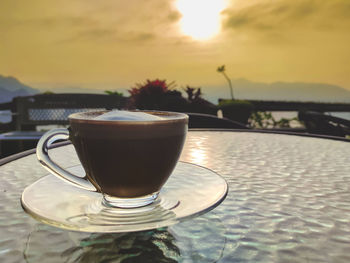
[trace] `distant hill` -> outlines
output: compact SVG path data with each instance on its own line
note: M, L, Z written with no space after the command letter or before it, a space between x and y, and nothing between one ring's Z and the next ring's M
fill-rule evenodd
M287 82L278 82L270 83L254 82L244 79L232 79L234 95L236 99L245 99L268 100L299 101L326 102L339 102L350 103L350 91L339 86L329 84L319 83ZM214 87L207 87L203 86L203 92L205 97L216 103L218 98L230 98L230 94L228 86Z
M7 77L0 75L0 103L8 102L11 101L14 97L19 96L23 96L32 95L40 92L40 91L24 84L15 78L11 76Z
M232 79L232 83L235 97L237 99L275 100L292 101L332 102L339 102L350 103L350 91L339 86L335 85L320 83L288 82L275 82L271 83L255 82L244 79ZM65 85L47 84L47 87L42 87L35 89L22 83L14 77L5 77L0 75L0 103L11 101L13 97L31 95L47 91L51 91L55 93L104 93L104 90L116 90L123 93L128 96L127 88L120 88L116 89L108 87L101 89ZM204 94L204 98L214 103L218 103L218 98L230 98L229 86L225 85L219 86L202 86L202 91Z

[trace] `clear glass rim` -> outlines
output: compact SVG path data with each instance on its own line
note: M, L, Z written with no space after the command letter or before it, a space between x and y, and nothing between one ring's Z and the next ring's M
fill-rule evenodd
M183 162L179 162L180 173L178 178L187 182L188 173L197 173L202 175L194 177L191 183L195 185L200 184L207 189L209 196L197 195L190 189L179 195L177 188L178 180L174 180L165 191L161 191L158 198L150 205L138 208L109 208L101 204L102 198L101 193L91 192L68 185L53 175L48 175L41 178L32 184L26 187L22 194L21 200L21 204L25 212L40 222L48 224L56 227L70 230L83 232L110 233L136 232L174 225L175 224L199 216L208 212L216 207L226 198L228 191L228 186L225 179L210 169L194 164ZM142 213L146 213L148 222L127 220L122 222L114 219L108 220L102 224L90 223L81 224L77 222L66 221L66 218L72 218L72 216L61 212L57 214L56 208L52 205L47 208L46 201L38 199L39 203L33 203L32 195L41 196L43 190L47 196L53 195L52 191L47 189L48 184L53 187L53 191L57 191L57 183L64 187L68 187L76 194L75 198L79 201L90 207L91 203L86 204L81 197L82 191L94 200L94 211L104 210L113 213L107 213L114 215L116 211L119 216L121 209L123 217L130 214L134 214L142 218ZM154 208L159 206L162 218L155 218L151 215ZM189 198L187 194L194 195L200 199L194 202L194 198ZM85 212L78 211L79 216L86 216ZM55 203L65 201L61 199L55 199ZM216 188L208 185L215 182ZM57 215L50 215L49 209ZM70 201L72 197L70 193L68 198ZM41 208L37 205L43 202ZM73 216L76 215L74 211Z

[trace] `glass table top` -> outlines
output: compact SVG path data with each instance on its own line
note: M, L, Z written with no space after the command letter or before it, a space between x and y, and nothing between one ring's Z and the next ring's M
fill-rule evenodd
M315 138L286 135L243 132L215 131L190 131L180 160L207 167L223 176L229 184L229 192L223 203L208 213L170 227L131 233L112 234L84 233L63 230L37 222L24 212L20 204L20 197L25 187L31 184L48 173L37 163L35 155L30 155L0 166L0 262L350 262L350 255L348 251L350 244L350 171L349 161L350 145L346 142ZM54 149L56 161L63 163L68 167L79 164L72 146L68 145Z

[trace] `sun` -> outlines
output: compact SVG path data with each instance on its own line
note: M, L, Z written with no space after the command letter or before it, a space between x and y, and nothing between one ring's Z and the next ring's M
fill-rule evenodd
M221 11L225 8L225 0L177 0L176 7L182 15L180 23L181 29L184 34L190 36L195 39L200 40L206 40L212 38L220 32L221 22L220 15Z

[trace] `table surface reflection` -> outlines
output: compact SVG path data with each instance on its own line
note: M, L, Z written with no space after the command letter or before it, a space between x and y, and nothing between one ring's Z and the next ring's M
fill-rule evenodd
M0 262L208 262L350 262L350 164L350 144L346 142L324 139L289 135L225 131L190 131L180 160L208 167L223 176L229 184L229 192L224 202L218 207L206 214L170 227L149 231L119 234L83 233L63 230L39 223L23 212L20 203L20 197L23 189L48 173L37 162L35 153L0 166ZM52 158L68 167L79 163L72 146L68 145L51 150Z

